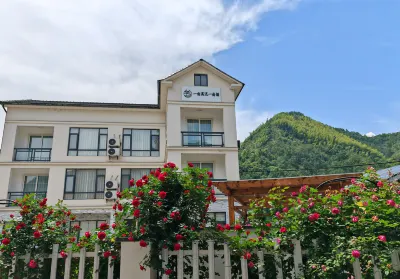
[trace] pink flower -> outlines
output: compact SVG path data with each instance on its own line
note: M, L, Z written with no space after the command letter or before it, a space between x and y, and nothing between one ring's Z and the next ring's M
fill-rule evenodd
M177 234L175 238L176 238L177 241L179 241L183 239L184 238L183 235L179 234Z
M98 239L103 240L106 238L106 233L102 231L100 231L99 233L98 231L97 237L98 235Z
M392 207L395 207L396 203L392 200L387 200L386 204L387 202L387 206L388 205Z
M254 264L251 260L248 264L249 269L250 268L254 268L255 265Z
M148 194L150 195L150 196L154 194L154 190L151 189Z
M287 231L286 227L281 227L280 230L281 233L286 233Z
M302 207L300 210L302 213L306 213L308 211L306 209Z
M314 202L310 202L312 203L309 203L308 208L310 208L314 207L315 203Z
M361 254L360 251L356 250L353 250L352 252L352 256L355 258L359 258Z
M311 222L314 222L318 220L320 216L320 214L318 213L313 213L308 216L308 220Z
M161 199L165 199L167 194L165 191L161 191L159 192L159 196Z
M85 232L85 234L86 238L90 238L91 237L91 233L89 231Z
M341 206L339 207L343 206L343 201L339 200L338 202L338 206Z
M279 211L275 213L275 215L277 218L281 218L281 213Z
M62 258L67 258L68 254L64 251L62 251L61 250L60 255Z
M285 212L285 213L289 211L289 210L286 206L284 209L283 207L283 212Z
M246 252L243 256L243 258L249 260L251 257L251 253L250 252Z
M307 185L304 185L300 188L299 192L302 193L306 191L308 187Z
M379 197L375 195L372 195L372 200L375 202L379 200Z
M383 186L383 182L382 181L378 181L377 183L377 187L379 187L379 188Z
M333 207L331 211L332 213L332 214L336 215L340 213L340 210L338 208L334 207L334 209Z
M292 192L291 195L293 197L297 197L298 195L298 193L296 192Z
M357 223L359 221L359 217L357 216L353 216L352 218L352 222L355 223Z
M141 239L139 243L140 247L147 247L147 245L146 241L142 240Z
M32 269L38 268L37 267L37 262L36 264L35 260L31 259L33 260L30 260L29 264L28 262L28 267Z
M174 246L174 250L177 251L181 249L181 245L179 243L175 243Z
M382 235L379 235L378 238L378 240L382 242L386 242L387 240L386 241L386 236Z
M166 275L168 276L172 274L172 270L170 269L166 269L165 272Z

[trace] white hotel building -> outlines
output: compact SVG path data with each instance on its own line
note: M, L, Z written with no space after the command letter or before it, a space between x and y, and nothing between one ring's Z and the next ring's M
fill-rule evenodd
M15 212L16 208L6 204L4 200L13 200L27 193L35 193L38 198L47 197L49 205L61 200L77 215L77 219L84 231L95 227L99 221L113 222L111 206L114 202L115 192L128 186L128 180L132 177L137 179L152 169L162 167L165 162L172 161L180 168L191 162L213 171L215 179L239 180L238 149L235 110L235 102L242 89L244 84L203 60L200 60L158 82L158 103L153 104L107 103L22 100L0 101L6 115L0 158L0 199L4 201L0 206L0 219L7 220L10 213ZM226 219L226 202L217 203L210 209L221 223Z

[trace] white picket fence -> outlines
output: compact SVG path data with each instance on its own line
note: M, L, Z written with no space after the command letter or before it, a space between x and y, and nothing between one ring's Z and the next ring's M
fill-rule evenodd
M192 279L199 279L199 256L208 256L208 265L209 279L216 279L215 272L215 256L224 256L224 279L232 279L231 262L231 252L228 244L224 244L224 250L215 250L214 247L215 242L210 240L208 243L208 250L199 250L199 245L197 241L192 242L192 250L186 250L170 251L167 249L163 249L161 257L163 261L163 269L165 270L168 263L168 257L171 255L177 256L177 279L184 279L184 256L192 256L192 260L193 274ZM292 278L301 278L304 276L302 268L303 266L302 255L306 252L302 251L300 241L295 240L293 241L294 247L293 259L294 261L294 270L291 271ZM264 279L263 271L264 269L264 255L269 255L263 251L257 251L257 255L259 260L258 264L259 279ZM391 254L392 260L393 269L400 272L400 265L399 252L396 251ZM357 258L353 264L353 272L355 279L362 279L361 269L359 260ZM242 279L248 279L248 260L241 257L241 267ZM277 275L276 279L283 279L283 272L280 264L276 264ZM382 272L376 267L374 267L374 279L382 279ZM274 262L279 262L280 258L276 257ZM168 279L168 276L164 274L162 279Z
M94 262L92 278L95 279L99 279L99 275L100 255L99 256L100 246L96 243L94 252L87 252L85 248L81 248L79 253L72 253L71 250L72 245L68 243L67 248L67 257L65 258L64 279L70 279L71 273L71 264L72 258L79 258L79 270L78 279L84 279L85 271L85 262L87 258L94 258ZM50 279L56 279L58 258L62 258L59 252L59 244L54 244L52 248L52 254L48 255L45 259L51 259L51 268ZM108 259L108 266L107 279L113 279L114 271L114 267L111 263L111 256ZM14 257L11 270L10 271L10 275L15 272L16 264L16 257ZM27 264L30 259L29 255L20 257L24 259Z

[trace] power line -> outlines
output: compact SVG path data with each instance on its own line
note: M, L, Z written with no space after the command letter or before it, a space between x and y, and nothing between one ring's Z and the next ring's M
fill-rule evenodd
M364 166L381 165L396 163L400 163L400 159L396 161L381 162L375 163L357 164L351 165L335 166L323 168L312 168L306 169L308 168L288 169L277 169L271 170L266 168L261 170L245 170L239 172L243 173L262 173L267 172L286 171L310 171L319 170L336 169L343 168L360 167Z

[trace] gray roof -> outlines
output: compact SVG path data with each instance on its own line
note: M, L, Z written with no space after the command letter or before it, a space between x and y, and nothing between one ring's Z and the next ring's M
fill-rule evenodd
M396 177L400 175L400 165L397 165L392 167L380 170L377 171L378 175L380 175L380 177L384 179L388 179Z
M59 101L39 100L26 99L22 100L10 100L0 101L0 103L3 107L10 105L18 105L51 106L56 106L79 107L91 107L114 108L135 108L156 109L160 108L159 102L158 104L145 104L123 103L117 103L95 102L86 102L64 101Z

